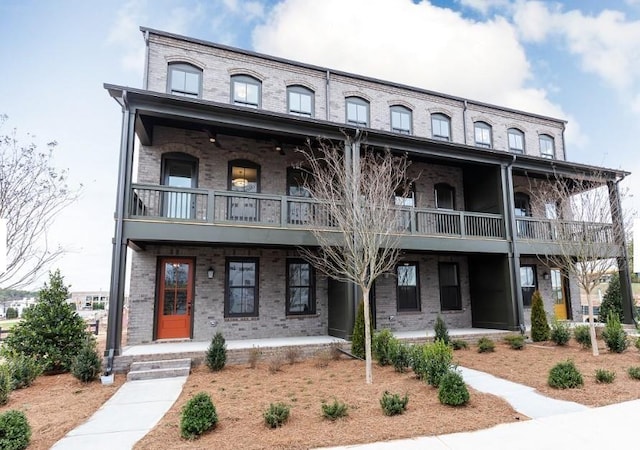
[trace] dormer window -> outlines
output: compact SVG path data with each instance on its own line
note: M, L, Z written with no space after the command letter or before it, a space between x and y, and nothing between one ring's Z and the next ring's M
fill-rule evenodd
M516 128L510 128L508 131L508 137L509 149L511 152L523 154L524 152L524 133L520 130Z
M450 124L450 118L442 113L435 113L431 115L432 133L432 138L444 141L451 141Z
M481 122L475 122L474 127L475 142L476 146L488 148L492 148L491 127L489 124L479 121Z
M555 155L554 140L551 136L547 135L540 135L539 139L540 149L540 153L541 157L549 159L555 159Z
M287 100L288 112L293 115L305 117L313 117L314 101L314 92L304 86L294 85L287 87Z
M348 97L346 100L346 120L347 124L364 127L369 127L369 102L359 97Z
M231 78L231 99L233 104L258 109L261 105L261 81L248 75L236 75Z
M174 95L196 98L202 97L202 70L199 68L190 64L184 63L170 63L168 67L167 88L167 92Z
M399 105L395 105L390 107L391 117L391 130L398 133L405 134L412 134L412 114L411 110L403 106Z

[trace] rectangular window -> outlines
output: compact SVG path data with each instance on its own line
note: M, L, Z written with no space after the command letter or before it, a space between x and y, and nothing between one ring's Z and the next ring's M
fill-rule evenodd
M260 85L258 81L254 81L246 77L239 76L232 80L233 88L232 87L233 99L233 103L237 105L245 106L253 108L258 108L260 105Z
M549 136L545 135L541 135L539 138L540 149L541 157L549 159L554 159L555 157L554 140Z
M419 293L418 286L418 267L417 263L405 263L397 266L397 311L420 311Z
M440 297L441 311L462 310L458 264L456 263L449 263L441 262L439 265L439 279Z
M518 130L513 129L508 131L508 135L509 147L510 151L517 153L524 153L524 134Z
M196 67L188 64L180 63L173 63L169 65L168 90L170 94L188 97L197 98L201 96L202 71Z
M399 106L392 106L391 109L391 125L392 131L397 132L403 134L411 134L411 111L405 107Z
M289 112L290 114L304 117L312 117L312 96L311 91L307 92L301 88L295 89L291 87L288 91L288 98Z
M347 123L358 126L368 126L369 105L366 101L359 98L350 98L346 100L347 116Z
M432 138L445 141L450 141L450 119L443 114L436 113L431 115L432 125Z
M475 141L476 145L482 147L491 148L492 145L491 140L491 127L487 124L483 122L476 122L474 128Z
M286 315L307 314L315 314L315 305L314 272L312 266L308 263L302 260L292 260L287 260L287 272L286 276L287 282L287 303Z
M537 287L536 284L536 271L535 266L531 265L522 265L520 268L520 278L523 301L523 306L527 307L531 307L531 299L533 294Z
M258 317L258 258L228 258L226 264L226 283L227 287L225 307L225 317Z

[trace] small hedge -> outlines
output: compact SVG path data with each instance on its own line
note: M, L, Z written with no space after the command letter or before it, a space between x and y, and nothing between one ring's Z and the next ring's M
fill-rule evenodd
M636 366L628 368L627 372L630 378L637 380L640 380L640 366Z
M392 363L396 372L403 373L407 371L410 366L411 362L411 350L409 346L405 344L400 342L396 342L392 356Z
M10 394L12 390L12 377L9 365L5 363L0 365L0 405L4 405L8 402Z
M481 353L494 352L495 350L495 344L493 340L487 337L483 337L479 339L477 344L478 348L478 352Z
M569 341L571 337L571 329L569 323L566 321L559 321L554 319L551 326L549 335L551 340L556 344L560 346L566 345Z
M185 405L182 410L180 425L181 436L186 439L192 440L196 439L209 430L215 427L218 422L216 410L209 394L201 392L191 398Z
M12 357L7 361L10 369L12 380L12 389L21 389L30 386L37 377L42 373L42 369L38 363L34 358L21 354L19 354Z
M604 383L608 384L613 382L616 376L615 372L606 370L604 369L597 369L596 372L595 377L597 382L600 383Z
M450 340L447 327L443 319L438 314L435 324L434 328L435 334L435 340L440 340L449 345Z
M574 339L580 344L583 349L587 349L591 346L591 342L589 325L576 325L573 330Z
M386 390L380 400L380 404L384 414L387 416L391 416L401 414L406 410L409 399L407 394L403 397L401 397L397 394L392 394L387 391Z
M392 357L396 340L395 338L389 329L384 329L379 332L374 334L372 342L372 348L374 356L382 367L392 363Z
M271 403L268 409L263 413L263 417L266 425L270 428L276 428L281 426L288 420L290 412L290 407L284 403L278 402L280 403Z
M29 444L31 436L31 428L25 415L23 412L15 410L10 410L0 415L0 449L7 450L22 450L27 448Z
M438 397L441 404L453 406L460 406L466 404L469 400L470 396L468 390L461 374L456 371L449 371L442 379L439 388Z
M602 336L610 352L621 353L628 347L627 334L624 330L619 318L616 314L610 314L607 320Z
M513 335L506 336L505 335L504 340L512 349L516 350L520 350L524 348L525 344L525 337L519 334L515 334Z
M548 385L554 388L563 389L580 387L584 384L582 375L571 360L567 360L567 361L556 364L550 371L548 378Z
M88 341L73 361L71 371L75 378L84 383L89 383L97 378L101 371L102 363L101 359L96 350L94 341Z
M226 363L226 345L225 340L221 332L216 332L209 347L207 351L206 358L206 363L211 371L218 371L223 369Z
M549 326L547 320L542 298L540 292L536 290L532 296L531 319L531 338L533 342L537 342L546 341L549 337Z
M348 416L348 409L347 405L334 399L334 402L330 404L322 404L322 413L324 418L334 421L340 418Z
M432 343L428 343L423 346L422 351L414 356L422 359L420 363L420 368L421 372L420 377L433 387L438 387L443 376L452 369L453 353L451 347L441 340L437 340Z
M453 350L457 350L468 349L468 345L467 341L459 339L455 339L450 342L450 343L453 349Z

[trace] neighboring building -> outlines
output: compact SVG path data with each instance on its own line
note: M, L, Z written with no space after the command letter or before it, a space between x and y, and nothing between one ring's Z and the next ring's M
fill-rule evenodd
M170 339L208 340L219 330L229 339L317 335L350 336L358 294L352 287L324 277L299 257L297 247L317 245L304 223L310 208L295 165L302 161L295 149L316 136L341 141L363 129L367 145L410 155L412 176L420 173L411 196L403 205L411 214L400 244L404 252L394 275L377 280L372 305L376 329L427 330L441 314L449 327L473 327L518 330L529 320L530 297L535 288L541 290L548 312L575 320L581 319L580 296L575 282L570 284L559 268L543 266L535 254L554 245L546 216L550 209L532 207L528 193L530 178L590 176L604 172L613 199L618 195L616 182L628 173L565 162L564 121L389 82L269 56L158 31L142 28L147 47L143 90L106 84L109 94L121 105L123 113L108 339L108 350L120 354L127 246L132 251L127 345ZM611 243L612 257L624 257L609 224L602 233Z
M108 309L109 303L109 297L108 292L102 291L83 291L81 292L71 292L71 296L69 302L75 305L77 311L86 310L93 310Z

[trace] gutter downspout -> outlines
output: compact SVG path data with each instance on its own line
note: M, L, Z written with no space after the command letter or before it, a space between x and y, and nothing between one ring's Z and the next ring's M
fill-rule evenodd
M329 121L330 113L330 70L327 69L326 72L325 93L325 120Z
M468 103L466 99L465 99L463 103L463 127L464 141L463 141L466 146L467 142L467 123L466 118L467 116L466 111L467 113Z
M562 135L562 143L563 157L566 162L568 160L566 144L565 135L566 126L563 122L561 137Z
M125 89L122 94L122 125L116 201L115 216L115 234L112 244L112 261L110 287L109 308L106 349L107 364L105 375L112 374L114 357L120 354L122 331L122 312L124 300L124 272L123 261L126 265L126 243L123 244L123 221L125 213L125 191L128 161L128 144L133 122L127 97L127 93Z
M143 89L148 90L149 68L149 56L150 52L149 43L149 31L145 30L144 34L145 48L145 58L143 76Z

